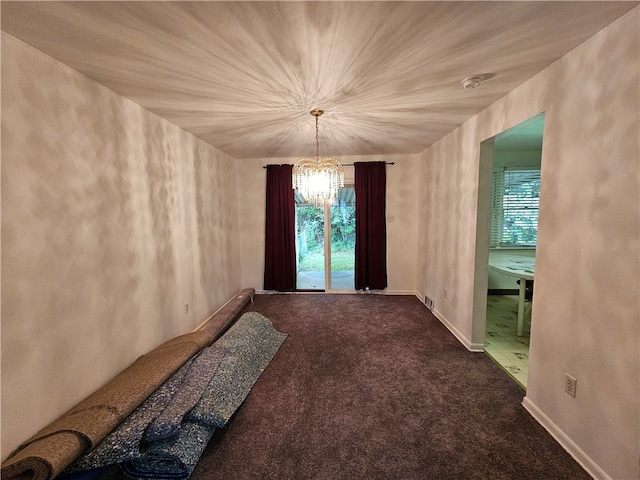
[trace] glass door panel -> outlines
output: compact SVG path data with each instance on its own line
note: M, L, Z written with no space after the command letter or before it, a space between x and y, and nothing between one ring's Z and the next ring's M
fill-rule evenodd
M347 186L340 189L338 197L331 207L330 216L331 237L330 242L331 270L331 281L330 288L334 290L353 290L355 286L354 278L355 250L355 190L353 186Z
M325 290L325 234L324 230L325 222L323 209L317 209L307 203L296 191L296 243L297 265L297 290Z

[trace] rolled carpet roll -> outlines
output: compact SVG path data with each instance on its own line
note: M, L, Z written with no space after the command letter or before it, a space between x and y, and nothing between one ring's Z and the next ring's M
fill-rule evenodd
M150 443L144 450L139 458L126 461L120 466L126 475L133 479L164 479L181 480L189 478L216 427L223 427L246 398L256 381L273 358L288 335L276 331L269 320L257 312L248 312L243 315L223 336L209 348L224 351L224 356L201 397L196 404L184 417L177 437L173 437Z
M58 475L76 458L89 448L93 447L109 433L154 391L168 379L178 368L203 347L207 345L210 336L203 332L194 332L173 339L147 354L140 357L130 366L105 385L26 442L9 458L2 465L1 474L3 480L15 479L24 480L48 480Z
M95 447L76 459L62 474L67 474L79 471L89 470L112 464L120 463L126 460L140 456L140 444L144 431L150 422L160 414L175 395L184 383L188 371L195 359L190 359L156 390L121 423Z
M179 480L185 480L189 478L213 434L215 427L184 420L177 436L151 443L141 457L121 463L121 468L127 477L134 479L149 479L160 480L164 479Z
M178 435L184 415L196 405L222 362L225 352L214 344L201 352L194 360L190 366L180 389L177 393L167 404L160 414L148 424L141 439L145 444Z
M187 415L187 419L207 425L212 425L222 428L245 399L259 377L275 355L288 335L274 329L272 323L258 312L246 312L213 346L224 349L226 354L199 402Z
M60 466L65 466L72 462L77 455L88 448L88 442L82 437L73 432L61 432L39 440L36 445L27 447L14 454L2 467L2 479L26 480L30 479L43 480L50 479L59 474L62 469Z
M49 480L58 475L81 454L96 445L168 378L186 361L197 352L218 338L227 326L231 324L244 306L253 299L254 289L243 289L233 298L200 330L176 337L141 357L105 385L21 445L1 466L1 476L3 480Z
M63 476L78 471L91 470L137 458L141 455L140 447L142 443L150 441L144 438L151 429L154 441L177 435L181 425L182 417L195 405L218 368L224 353L221 349L207 347L189 360L106 437L95 447L79 457L63 472Z

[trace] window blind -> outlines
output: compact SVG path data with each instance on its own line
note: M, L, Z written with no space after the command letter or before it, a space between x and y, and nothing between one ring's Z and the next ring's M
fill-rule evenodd
M494 248L521 246L528 247L536 245L538 225L539 196L540 188L540 169L526 169L504 168L498 170L494 170L492 186L491 231L490 246Z

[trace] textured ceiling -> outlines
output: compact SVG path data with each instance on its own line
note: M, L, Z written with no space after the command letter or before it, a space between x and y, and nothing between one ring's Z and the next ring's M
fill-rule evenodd
M2 2L2 29L63 62L237 158L304 156L315 154L314 119L308 112L316 107L327 111L320 119L320 153L333 156L419 152L637 5L639 2L480 2L147 2ZM475 74L495 74L475 90L464 90L459 81Z

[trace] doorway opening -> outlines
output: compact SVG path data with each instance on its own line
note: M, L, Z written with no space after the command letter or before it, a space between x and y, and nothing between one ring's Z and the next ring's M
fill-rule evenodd
M355 268L355 189L351 184L340 189L334 202L319 209L312 206L296 191L296 230L297 290L312 291L345 290L355 290L354 276Z
M478 233L476 249L476 288L474 292L474 341L481 344L483 350L526 390L527 385L529 352L535 268L544 114L542 113L487 140L481 144L480 181L478 204Z

